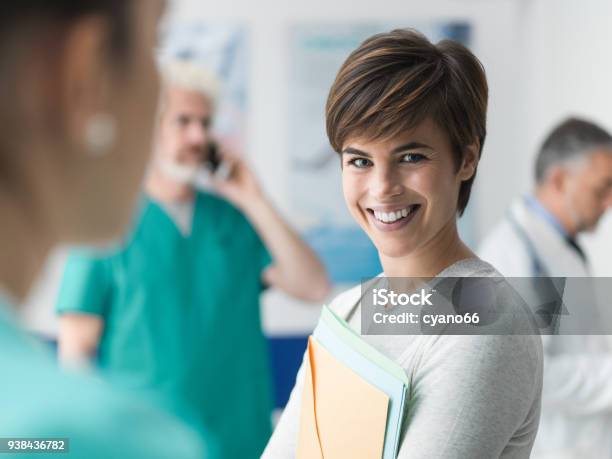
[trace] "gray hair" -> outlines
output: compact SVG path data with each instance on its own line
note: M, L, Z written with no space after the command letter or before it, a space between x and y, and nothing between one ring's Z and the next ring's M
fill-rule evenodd
M612 137L609 132L592 122L577 118L568 118L555 127L542 144L536 160L535 171L536 183L542 183L550 169L554 166L573 162L584 159L595 150L599 148L607 148L612 150Z

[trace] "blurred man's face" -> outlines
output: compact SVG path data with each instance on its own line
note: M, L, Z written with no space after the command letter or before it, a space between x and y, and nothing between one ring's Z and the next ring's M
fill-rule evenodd
M602 149L596 151L586 159L584 164L569 172L567 181L566 196L576 224L578 231L591 231L595 229L600 219L607 209L612 207L612 150Z
M156 148L156 153L161 160L174 163L183 166L191 167L196 166L206 159L207 146L211 139L211 129L213 110L213 105L207 97L196 91L173 87L168 87L163 96L163 112L161 117Z

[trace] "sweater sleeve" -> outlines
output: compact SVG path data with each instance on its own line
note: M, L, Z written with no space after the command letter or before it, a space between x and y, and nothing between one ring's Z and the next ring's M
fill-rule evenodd
M540 336L482 336L441 336L434 338L432 343L425 351L421 365L416 369L413 379L408 417L404 426L405 430L398 459L427 458L457 459L469 457L488 458L528 458L537 431L541 398L542 360Z

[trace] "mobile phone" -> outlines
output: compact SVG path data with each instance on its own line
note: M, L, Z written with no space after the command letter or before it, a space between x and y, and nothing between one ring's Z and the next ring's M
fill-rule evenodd
M207 166L211 173L215 173L218 169L221 163L221 159L218 150L218 146L216 142L210 142L207 147L208 151L206 156Z
M207 166L210 172L216 179L221 180L227 180L231 174L231 166L227 162L223 160L219 152L219 148L217 142L212 142L208 143Z

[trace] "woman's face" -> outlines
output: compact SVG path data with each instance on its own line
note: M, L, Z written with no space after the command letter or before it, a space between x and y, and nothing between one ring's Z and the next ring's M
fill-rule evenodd
M450 227L455 228L458 194L461 181L471 177L474 171L473 165L467 164L458 169L446 134L432 121L428 119L403 135L387 141L370 141L354 138L347 140L342 151L342 175L345 200L352 215L368 235L382 255L392 258L405 256L426 245Z

